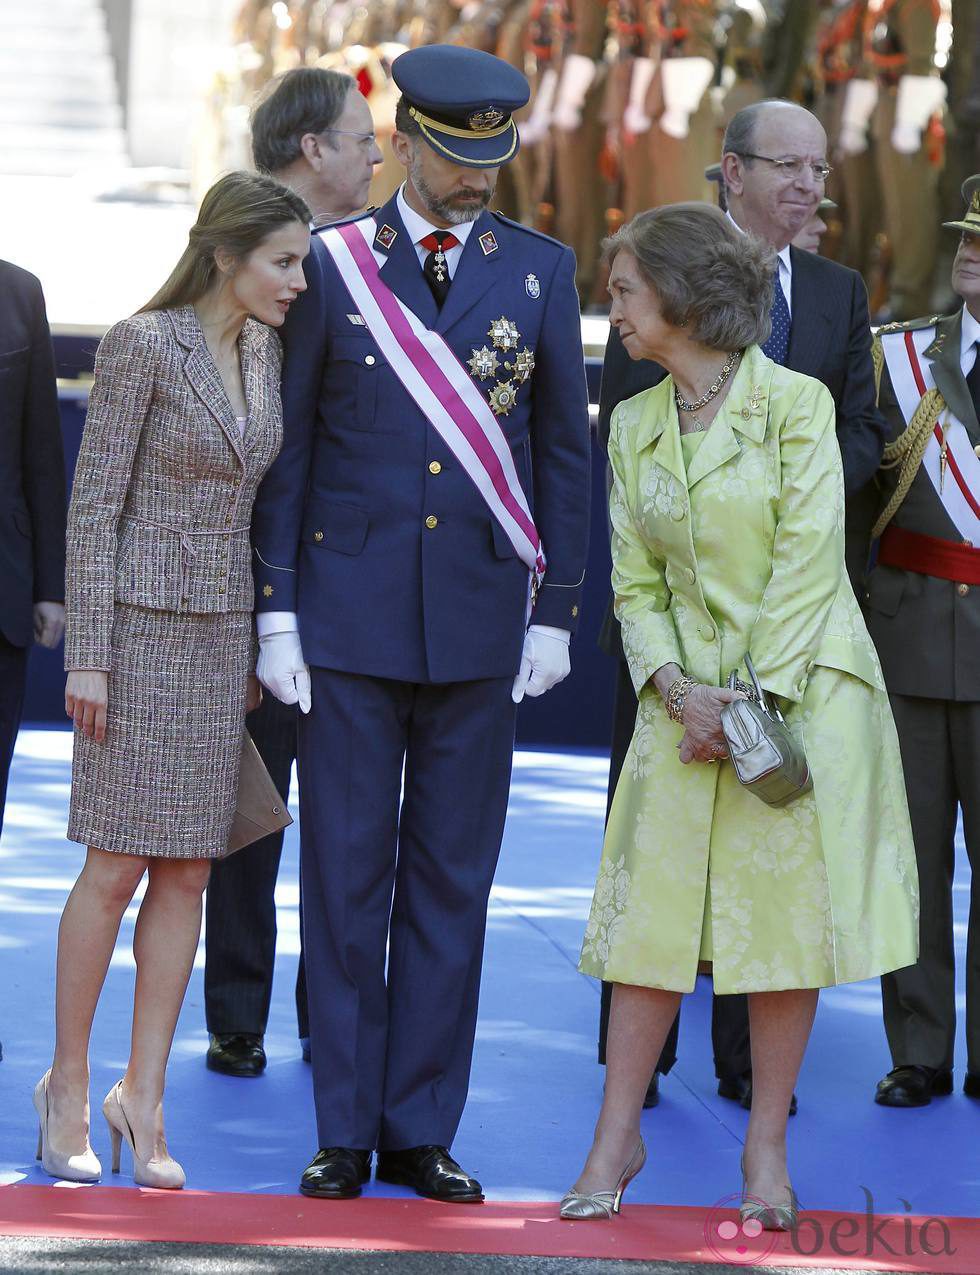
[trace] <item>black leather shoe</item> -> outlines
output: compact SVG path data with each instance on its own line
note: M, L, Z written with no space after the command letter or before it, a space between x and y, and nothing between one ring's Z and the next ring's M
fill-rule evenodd
M738 1102L741 1107L746 1110L751 1110L752 1102L752 1075L750 1070L737 1076L719 1079L717 1091L720 1096ZM798 1101L795 1092L791 1097L789 1116L796 1116L798 1109Z
M267 1061L261 1036L241 1033L231 1034L210 1034L206 1060L207 1068L232 1076L248 1078L258 1077L265 1071Z
M651 1109L658 1105L660 1100L659 1087L660 1073L655 1071L649 1083L642 1105L644 1109Z
M963 1089L964 1094L972 1098L980 1098L980 1073L975 1073L967 1072L964 1078Z
M930 1104L933 1096L944 1096L952 1093L952 1074L950 1070L938 1069L921 1065L903 1065L892 1070L878 1083L874 1099L877 1104L899 1108L920 1107Z
M340 1200L359 1197L362 1192L362 1186L370 1177L372 1151L367 1150L334 1147L320 1149L302 1175L299 1187L300 1192L308 1197Z
M418 1195L439 1201L462 1203L483 1202L484 1196L480 1183L465 1173L449 1154L446 1147L426 1145L398 1151L379 1152L376 1174L377 1180L413 1188Z

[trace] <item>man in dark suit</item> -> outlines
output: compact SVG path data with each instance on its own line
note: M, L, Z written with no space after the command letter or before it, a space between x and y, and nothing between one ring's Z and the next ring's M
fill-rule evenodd
M258 1077L266 1068L264 1038L271 1000L277 934L275 892L284 834L280 831L213 865L207 896L205 1006L209 1037L206 1065L213 1070L239 1077ZM252 115L252 143L256 167L293 189L306 200L318 225L344 219L364 207L375 166L382 162L368 105L353 77L326 68L299 67L278 78ZM268 695L248 719L247 727L278 791L287 799L296 752L297 708ZM298 1029L304 1060L310 1061L309 1026L304 958L301 943L295 989Z
M958 810L962 813L966 847L973 869L967 936L965 1020L967 1061L963 1092L980 1099L980 969L976 956L980 935L980 788L977 781L980 756L980 340L980 174L962 185L967 208L962 220L944 224L961 232L952 270L952 289L965 303L953 313L887 326L878 333L881 374L879 403L889 425L891 467L881 472L880 552L869 582L868 626L878 650L899 737L917 861L920 896L919 958L915 964L882 977L883 1014L893 1068L877 1085L875 1101L887 1107L920 1107L951 1091L957 1020L953 928L954 844Z
M284 325L284 444L258 493L253 522L261 681L278 698L300 701L299 757L303 915L319 1150L300 1181L302 1193L331 1200L359 1195L378 1150L377 1176L441 1201L479 1202L483 1189L448 1154L466 1097L476 1022L487 906L507 809L517 701L546 692L569 672L569 639L577 624L588 541L589 430L574 256L564 245L488 211L499 166L513 158L520 143L512 116L530 95L524 75L493 56L464 47L431 45L403 53L391 67L400 92L393 146L408 175L405 185L377 212L316 234L306 266L308 287Z
M33 275L5 261L0 261L0 576L4 583L3 604L0 608L0 831L10 766L23 706L28 652L32 642L54 649L63 635L66 503L64 461L53 353L41 285Z
M828 173L825 133L815 116L801 107L781 101L765 101L743 109L732 118L723 141L722 176L729 215L738 228L766 239L778 252L778 286L774 289L773 330L764 350L773 360L823 381L834 396L845 483L847 567L856 592L862 597L875 495L871 482L883 452L885 424L876 407L867 293L858 273L793 246L791 242L819 207ZM728 996L713 1000L712 1031L719 1094L751 1106L751 1070L746 997ZM616 331L610 331L603 369L599 422L600 439L607 440L611 413L617 403L660 382L666 371L652 362L631 362ZM609 796L611 800L634 728L637 701L619 643L618 626L609 613L604 631L604 647L620 659L615 695ZM677 1027L675 1022L652 1080L646 1104L656 1105L659 1074L666 1074L676 1059ZM610 988L604 986L600 1022L599 1059L604 1060Z

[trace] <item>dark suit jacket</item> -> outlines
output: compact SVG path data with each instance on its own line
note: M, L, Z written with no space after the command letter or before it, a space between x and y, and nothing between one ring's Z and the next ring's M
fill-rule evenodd
M63 601L64 591L66 503L63 451L53 354L41 285L33 275L5 261L0 261L0 542L0 577L3 581L3 600L0 606L0 632L15 646L29 646L33 636L32 608L35 601Z

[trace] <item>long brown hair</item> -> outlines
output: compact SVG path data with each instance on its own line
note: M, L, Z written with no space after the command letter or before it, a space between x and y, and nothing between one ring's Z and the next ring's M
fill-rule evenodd
M294 221L308 226L312 217L308 206L296 193L268 176L237 170L219 179L204 195L195 225L190 229L188 245L165 283L138 313L179 307L197 302L210 288L217 272L215 253L220 248L242 260L279 227Z

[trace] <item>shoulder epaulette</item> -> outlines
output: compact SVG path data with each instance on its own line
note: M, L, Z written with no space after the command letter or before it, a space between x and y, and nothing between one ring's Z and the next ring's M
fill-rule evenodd
M502 224L508 227L525 233L560 248L567 247L561 241L534 228L509 218L497 211L490 210L493 217Z
M879 326L876 330L876 335L881 336L896 332L913 331L935 326L943 316L939 314L889 323Z
M355 223L374 214L378 209L375 207L370 207L356 214L342 218L337 221L327 222L313 228L311 233L317 235L342 225Z

